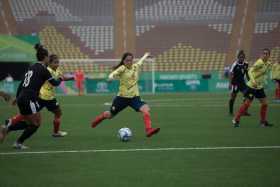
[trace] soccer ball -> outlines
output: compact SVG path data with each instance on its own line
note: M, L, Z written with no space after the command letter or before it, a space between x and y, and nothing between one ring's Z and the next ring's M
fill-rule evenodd
M119 137L121 141L126 142L130 140L132 136L132 133L130 129L126 127L122 127L124 128L119 129L118 133L118 137Z

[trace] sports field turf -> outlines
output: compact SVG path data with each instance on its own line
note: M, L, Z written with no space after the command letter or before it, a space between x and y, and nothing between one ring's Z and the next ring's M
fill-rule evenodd
M31 148L23 151L16 151L11 146L20 133L11 133L0 147L0 187L19 186L53 187L58 186L94 186L98 187L121 186L137 187L156 186L198 186L217 187L221 186L234 187L244 186L261 187L280 186L280 104L274 103L270 100L268 120L276 125L271 128L261 128L258 123L259 119L259 106L256 100L250 109L251 117L242 117L240 128L233 128L227 108L228 95L219 93L215 94L203 93L190 93L186 94L175 94L143 95L142 97L152 108L153 127L161 127L161 132L150 139L145 137L142 116L130 109L125 110L112 120L105 121L95 129L90 128L90 120L102 111L108 108L104 103L111 102L113 95L76 97L72 96L58 98L62 106L64 115L61 129L66 131L70 134L64 138L51 138L52 124L52 115L45 110L43 112L43 123L40 129L31 139L27 140L25 144ZM118 141L117 134L118 129L125 126L129 127L133 133L132 141L126 143ZM16 113L16 109L0 101L0 121ZM240 105L241 98L239 97L236 108Z

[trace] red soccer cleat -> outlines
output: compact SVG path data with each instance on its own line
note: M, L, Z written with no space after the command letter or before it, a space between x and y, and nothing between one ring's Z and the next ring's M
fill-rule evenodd
M146 135L147 137L151 137L152 136L160 131L160 128L151 128L146 130Z

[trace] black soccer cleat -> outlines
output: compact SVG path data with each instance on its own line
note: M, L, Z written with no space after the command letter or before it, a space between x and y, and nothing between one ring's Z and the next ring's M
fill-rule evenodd
M272 124L271 124L266 121L265 122L261 122L260 126L261 124L261 127L272 127L274 125Z
M236 121L234 118L232 121L234 128L240 127L239 122L240 121Z

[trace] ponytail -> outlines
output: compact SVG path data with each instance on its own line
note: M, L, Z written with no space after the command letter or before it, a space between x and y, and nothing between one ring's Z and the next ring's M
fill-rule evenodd
M42 61L46 58L44 57L48 57L48 50L43 47L44 46L39 43L37 43L34 47L36 51L36 56L38 61Z

